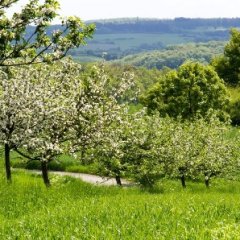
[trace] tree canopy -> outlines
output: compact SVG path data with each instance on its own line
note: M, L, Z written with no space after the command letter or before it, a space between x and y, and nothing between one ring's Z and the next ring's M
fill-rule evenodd
M239 84L240 80L240 31L236 29L232 29L231 31L231 35L230 40L226 45L224 49L224 54L220 56L213 59L212 64L217 72L218 72L219 76L224 79L225 82L231 84L235 85Z
M149 112L157 110L163 115L168 115L172 117L176 117L180 116L184 118L192 118L198 116L204 117L210 109L220 111L222 115L228 101L228 97L227 90L224 84L212 67L195 62L187 62L175 70L173 70L168 73L154 86L150 89L146 96L142 97L143 104L148 108Z
M78 47L83 44L85 44L85 39L92 37L95 28L94 24L86 25L77 17L70 17L66 19L62 19L62 25L60 29L51 32L47 31L50 25L55 18L58 17L57 11L59 8L59 4L57 0L45 0L43 4L38 0L30 0L23 8L20 12L14 13L10 18L6 13L7 9L10 8L20 0L6 0L4 1L0 1L0 66L19 65L46 62L50 62L64 57L71 48ZM26 29L31 26L31 32L27 34ZM13 63L12 59L18 59L18 61Z

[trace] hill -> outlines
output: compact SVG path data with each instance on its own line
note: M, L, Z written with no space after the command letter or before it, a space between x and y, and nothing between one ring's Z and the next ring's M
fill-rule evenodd
M209 63L212 57L222 53L224 48L225 42L221 41L213 41L206 43L191 43L173 46L170 46L163 50L157 51L146 52L133 55L129 55L118 60L113 61L116 63L125 64L136 66L140 66L148 68L153 68L162 69L163 67L176 68L181 65L184 61L189 60L198 61L204 63Z
M104 54L105 60L114 60L122 58L128 55L157 50L162 50L171 45L184 44L192 42L196 43L214 41L227 41L229 38L229 30L233 27L240 28L240 18L222 18L204 19L198 18L194 19L186 18L164 19L150 19L128 18L126 19L100 20L89 21L85 23L95 22L96 26L96 32L92 40L88 40L86 46L82 46L69 52L76 60L83 62L89 62L101 60ZM62 27L58 25L54 25L49 27L48 31L49 33ZM34 29L33 27L29 27L26 34L29 36Z
M227 41L229 38L229 30L233 27L240 28L240 18L231 18L199 19L180 18L172 19L142 19L137 18L133 19L124 19L100 20L90 21L96 23L96 32L92 40L88 41L88 45L76 50L70 52L70 54L80 61L94 61L102 59L103 53L108 53L104 55L106 60L113 60L121 58L130 54L135 54L150 51L161 50L171 45L183 44L193 42L197 43L201 42L218 41Z

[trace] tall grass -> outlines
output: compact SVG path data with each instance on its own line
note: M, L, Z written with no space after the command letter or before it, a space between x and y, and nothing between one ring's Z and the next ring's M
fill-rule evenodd
M40 176L30 175L23 172L13 172L13 185L8 185L4 180L2 170L0 176L0 239L108 239L234 239L239 239L240 223L240 183L221 180L214 180L211 188L207 189L201 183L189 183L187 190L182 190L179 182L167 180L161 181L154 191L149 192L138 188L126 188L95 186L67 177L52 176L53 186L47 190L43 184Z

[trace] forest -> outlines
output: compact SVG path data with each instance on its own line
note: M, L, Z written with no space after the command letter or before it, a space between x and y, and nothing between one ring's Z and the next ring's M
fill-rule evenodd
M239 239L240 153L239 113L240 99L239 88L240 80L240 32L238 28L239 19L193 19L179 18L171 20L123 19L93 22L84 22L78 17L67 17L60 26L50 25L57 16L58 2L54 0L44 2L30 1L19 13L9 17L5 11L18 1L7 0L1 2L0 21L0 148L2 153L0 167L0 239L7 239ZM107 53L97 57L96 62L90 60L81 62L81 50L88 42L90 47L94 45L95 33L102 35L115 35L125 52L122 56L121 47L117 59L107 59ZM165 43L155 45L152 41L146 47L153 46L162 50L152 51L126 46L119 34L150 34L144 41L148 41L152 34L168 34ZM87 172L89 178L102 176L103 182L88 183L75 177ZM188 39L184 43L180 40L173 45L168 42L174 33ZM105 187L104 180L113 179L115 184ZM196 35L207 38L198 42Z

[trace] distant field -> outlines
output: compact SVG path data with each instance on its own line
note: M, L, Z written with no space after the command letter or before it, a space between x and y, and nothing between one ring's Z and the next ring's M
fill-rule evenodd
M87 46L83 48L90 49L96 49L103 48L107 49L118 48L118 47L122 50L126 50L131 48L138 47L144 44L155 44L160 42L164 45L173 45L182 43L191 42L193 39L189 37L184 37L179 34L149 34L134 33L130 34L97 34L95 35L93 40L88 41L88 46Z

